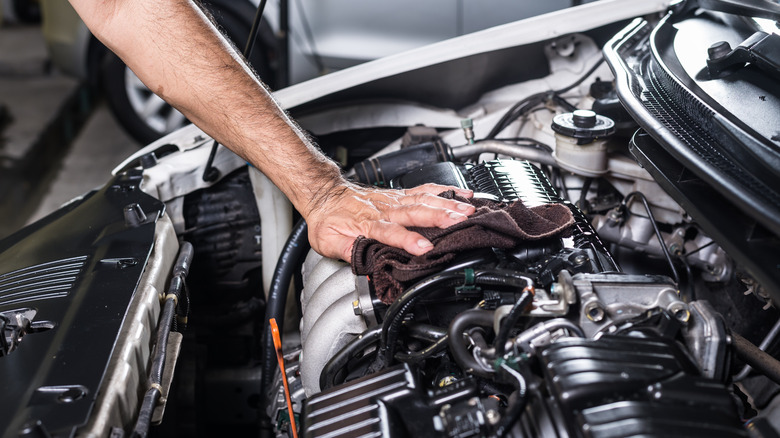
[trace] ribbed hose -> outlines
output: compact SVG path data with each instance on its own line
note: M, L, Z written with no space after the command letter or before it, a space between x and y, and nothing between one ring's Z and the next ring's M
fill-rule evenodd
M277 362L269 320L275 317L280 333L283 333L284 315L289 287L292 279L302 260L310 249L307 232L307 223L301 219L294 227L282 250L273 275L267 298L264 319L262 323L263 328L262 361L262 368L260 393L264 403L260 404L261 411L260 416L261 420L268 420L265 410L267 403L266 397L269 391ZM268 431L266 427L261 427L261 431Z
M780 361L763 351L743 337L736 333L731 332L732 346L736 354L756 371L764 375L775 383L780 384Z

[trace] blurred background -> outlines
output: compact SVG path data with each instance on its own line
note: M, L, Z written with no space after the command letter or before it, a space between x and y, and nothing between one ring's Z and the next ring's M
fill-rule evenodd
M108 179L111 169L124 157L136 151L140 145L120 127L97 92L82 79L68 75L53 66L44 38L41 25L41 4L34 0L0 0L2 4L0 11L0 237L4 237L28 223L46 215L74 197L102 184Z
M94 39L66 0L0 0L0 239L55 210L68 201L106 182L113 168L138 148L188 123L184 117L150 92L124 64ZM266 83L276 89L356 64L486 28L583 3L579 0L395 0L391 2L375 0L268 0L250 61ZM209 0L202 5L213 16L221 31L243 50L252 25L257 0Z

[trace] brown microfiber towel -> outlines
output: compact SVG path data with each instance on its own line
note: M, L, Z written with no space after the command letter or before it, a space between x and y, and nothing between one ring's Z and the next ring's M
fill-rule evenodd
M436 273L463 251L480 248L495 248L508 249L516 247L524 240L535 240L564 234L574 222L571 210L562 204L549 204L528 208L520 201L505 203L476 198L467 199L456 196L452 190L438 195L443 197L469 203L476 207L476 212L466 220L445 229L409 227L410 230L418 232L433 243L434 248L422 256L414 256L402 249L395 248L361 236L356 239L352 254L352 271L357 275L371 275L378 298L386 304L390 304L409 286L426 276Z

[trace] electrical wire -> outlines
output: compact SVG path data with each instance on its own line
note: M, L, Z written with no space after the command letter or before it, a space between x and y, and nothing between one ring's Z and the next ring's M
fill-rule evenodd
M516 389L510 397L509 405L494 430L494 435L500 438L505 437L510 431L525 409L528 399L526 379L520 372L514 369L504 361L499 367L500 370L513 378L513 384Z
M523 289L522 293L510 311L505 317L494 340L494 347L498 357L503 356L508 338L509 338L509 334L520 318L525 312L533 300L534 296L534 288L532 284L530 284Z
M623 200L622 206L626 207L635 198L639 198L641 201L648 215L649 220L652 226L660 246L672 273L675 284L679 284L680 281L679 276L671 255L668 250L664 241L657 223L654 218L654 216L649 206L647 199L643 193L637 191L629 193Z
M565 87L558 90L551 90L544 92L532 94L514 104L504 114L484 139L493 139L513 122L530 111L538 105L547 101L553 101L567 111L573 111L577 108L560 95L576 87L593 74L605 60L602 56L587 72L573 83Z

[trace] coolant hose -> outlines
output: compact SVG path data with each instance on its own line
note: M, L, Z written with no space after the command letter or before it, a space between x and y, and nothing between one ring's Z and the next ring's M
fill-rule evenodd
M492 327L493 324L494 312L480 309L471 309L458 314L451 322L448 329L448 339L450 350L454 359L463 370L484 377L490 377L492 373L489 373L484 370L481 364L477 363L465 344L463 338L463 334L468 329L474 327Z
M754 369L776 383L780 385L780 361L760 349L745 338L732 331L731 336L732 341L731 344L737 356L743 360Z
M292 279L302 260L306 255L310 248L307 231L307 224L302 218L294 227L282 250L273 275L266 302L265 316L262 322L263 329L261 389L260 395L264 401L268 393L277 364L276 355L269 320L275 318L281 334L283 332L284 315L289 287ZM261 409L265 409L266 403L260 403ZM261 418L267 417L261 411Z

